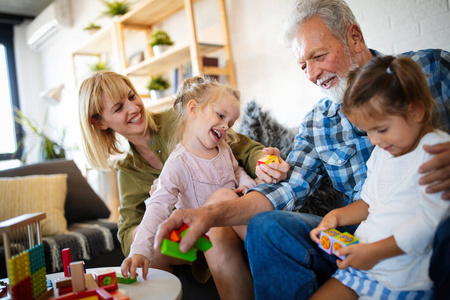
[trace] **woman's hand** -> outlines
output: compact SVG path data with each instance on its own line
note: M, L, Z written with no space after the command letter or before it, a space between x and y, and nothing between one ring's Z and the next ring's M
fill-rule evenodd
M128 277L128 273L130 273L130 278L133 279L137 276L136 270L138 267L142 267L143 280L147 280L147 275L150 262L149 259L142 255L136 254L126 258L122 263L121 268L121 272L123 276L125 279Z
M320 243L320 241L319 237L321 232L330 229L335 229L338 225L338 219L336 214L332 211L331 211L326 215L324 216L322 220L318 225L318 226L310 231L310 236L312 240L318 244Z
M289 170L289 164L281 159L279 149L270 147L262 150L266 155L275 155L278 159L280 163L272 162L268 165L263 164L256 166L255 174L257 175L259 179L266 183L277 183L287 178L287 173Z
M435 193L445 191L442 195L442 199L446 200L450 200L450 142L445 142L447 143L443 143L432 145L423 145L424 150L431 154L434 154L434 157L427 162L421 165L419 169L419 173L426 174L419 179L419 184L424 185L429 185L426 189L426 193Z

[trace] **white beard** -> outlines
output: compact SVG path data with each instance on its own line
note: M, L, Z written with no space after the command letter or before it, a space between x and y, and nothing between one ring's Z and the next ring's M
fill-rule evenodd
M337 103L342 103L343 101L345 91L347 87L347 78L342 78L336 74L331 74L331 76L336 76L337 81L339 82L332 87L328 89L323 88L321 85L319 87L324 95L329 99Z

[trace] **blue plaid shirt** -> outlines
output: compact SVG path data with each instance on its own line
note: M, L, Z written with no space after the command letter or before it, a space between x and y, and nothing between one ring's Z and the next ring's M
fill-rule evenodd
M265 195L272 203L277 210L297 210L303 205L308 196L312 194L319 185L327 172L336 190L343 192L346 204L360 199L360 193L366 177L367 170L366 163L374 147L370 142L365 132L361 131L350 123L340 109L341 105L325 98L318 102L305 117L296 136L294 147L286 160L290 167L287 179L277 184L261 184L250 190L257 191ZM450 53L442 50L427 49L415 52L408 52L401 55L410 57L420 65L425 73L433 96L438 106L441 116L441 128L449 133L450 115ZM376 56L383 56L378 51L370 50Z

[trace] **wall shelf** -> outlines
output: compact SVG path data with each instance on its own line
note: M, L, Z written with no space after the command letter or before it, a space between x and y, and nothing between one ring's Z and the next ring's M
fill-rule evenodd
M220 17L220 26L222 31L223 43L219 44L203 43L198 41L193 5L200 0L146 0L138 3L126 14L113 20L111 25L103 28L94 34L84 43L73 52L74 74L77 79L75 57L79 55L89 55L96 56L100 60L103 54L108 54L117 64L118 72L135 78L140 77L148 77L170 71L188 62L191 63L192 76L207 74L208 75L219 75L226 76L231 85L236 86L235 72L232 58L225 4L225 0L217 0ZM142 52L145 59L128 67L128 60L131 56L127 55L126 50L131 51L126 46L127 39L132 46L133 32L145 33L147 37L151 34L154 25L162 22L176 13L183 10L186 14L186 24L180 24L188 29L187 42L175 41L174 45L158 56L154 56L153 51L148 47ZM224 67L213 67L203 66L203 57L217 51L221 51L224 55ZM171 106L170 100L159 100L157 105L148 101L147 106L153 110L159 107Z

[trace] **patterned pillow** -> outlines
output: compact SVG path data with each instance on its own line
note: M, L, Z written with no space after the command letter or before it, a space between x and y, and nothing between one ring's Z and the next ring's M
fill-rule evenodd
M0 178L0 222L26 213L46 212L46 218L41 223L41 231L43 236L48 236L60 234L67 232L67 222L64 216L64 207L67 191L67 174L56 174L52 175L36 175L20 177L8 177Z

